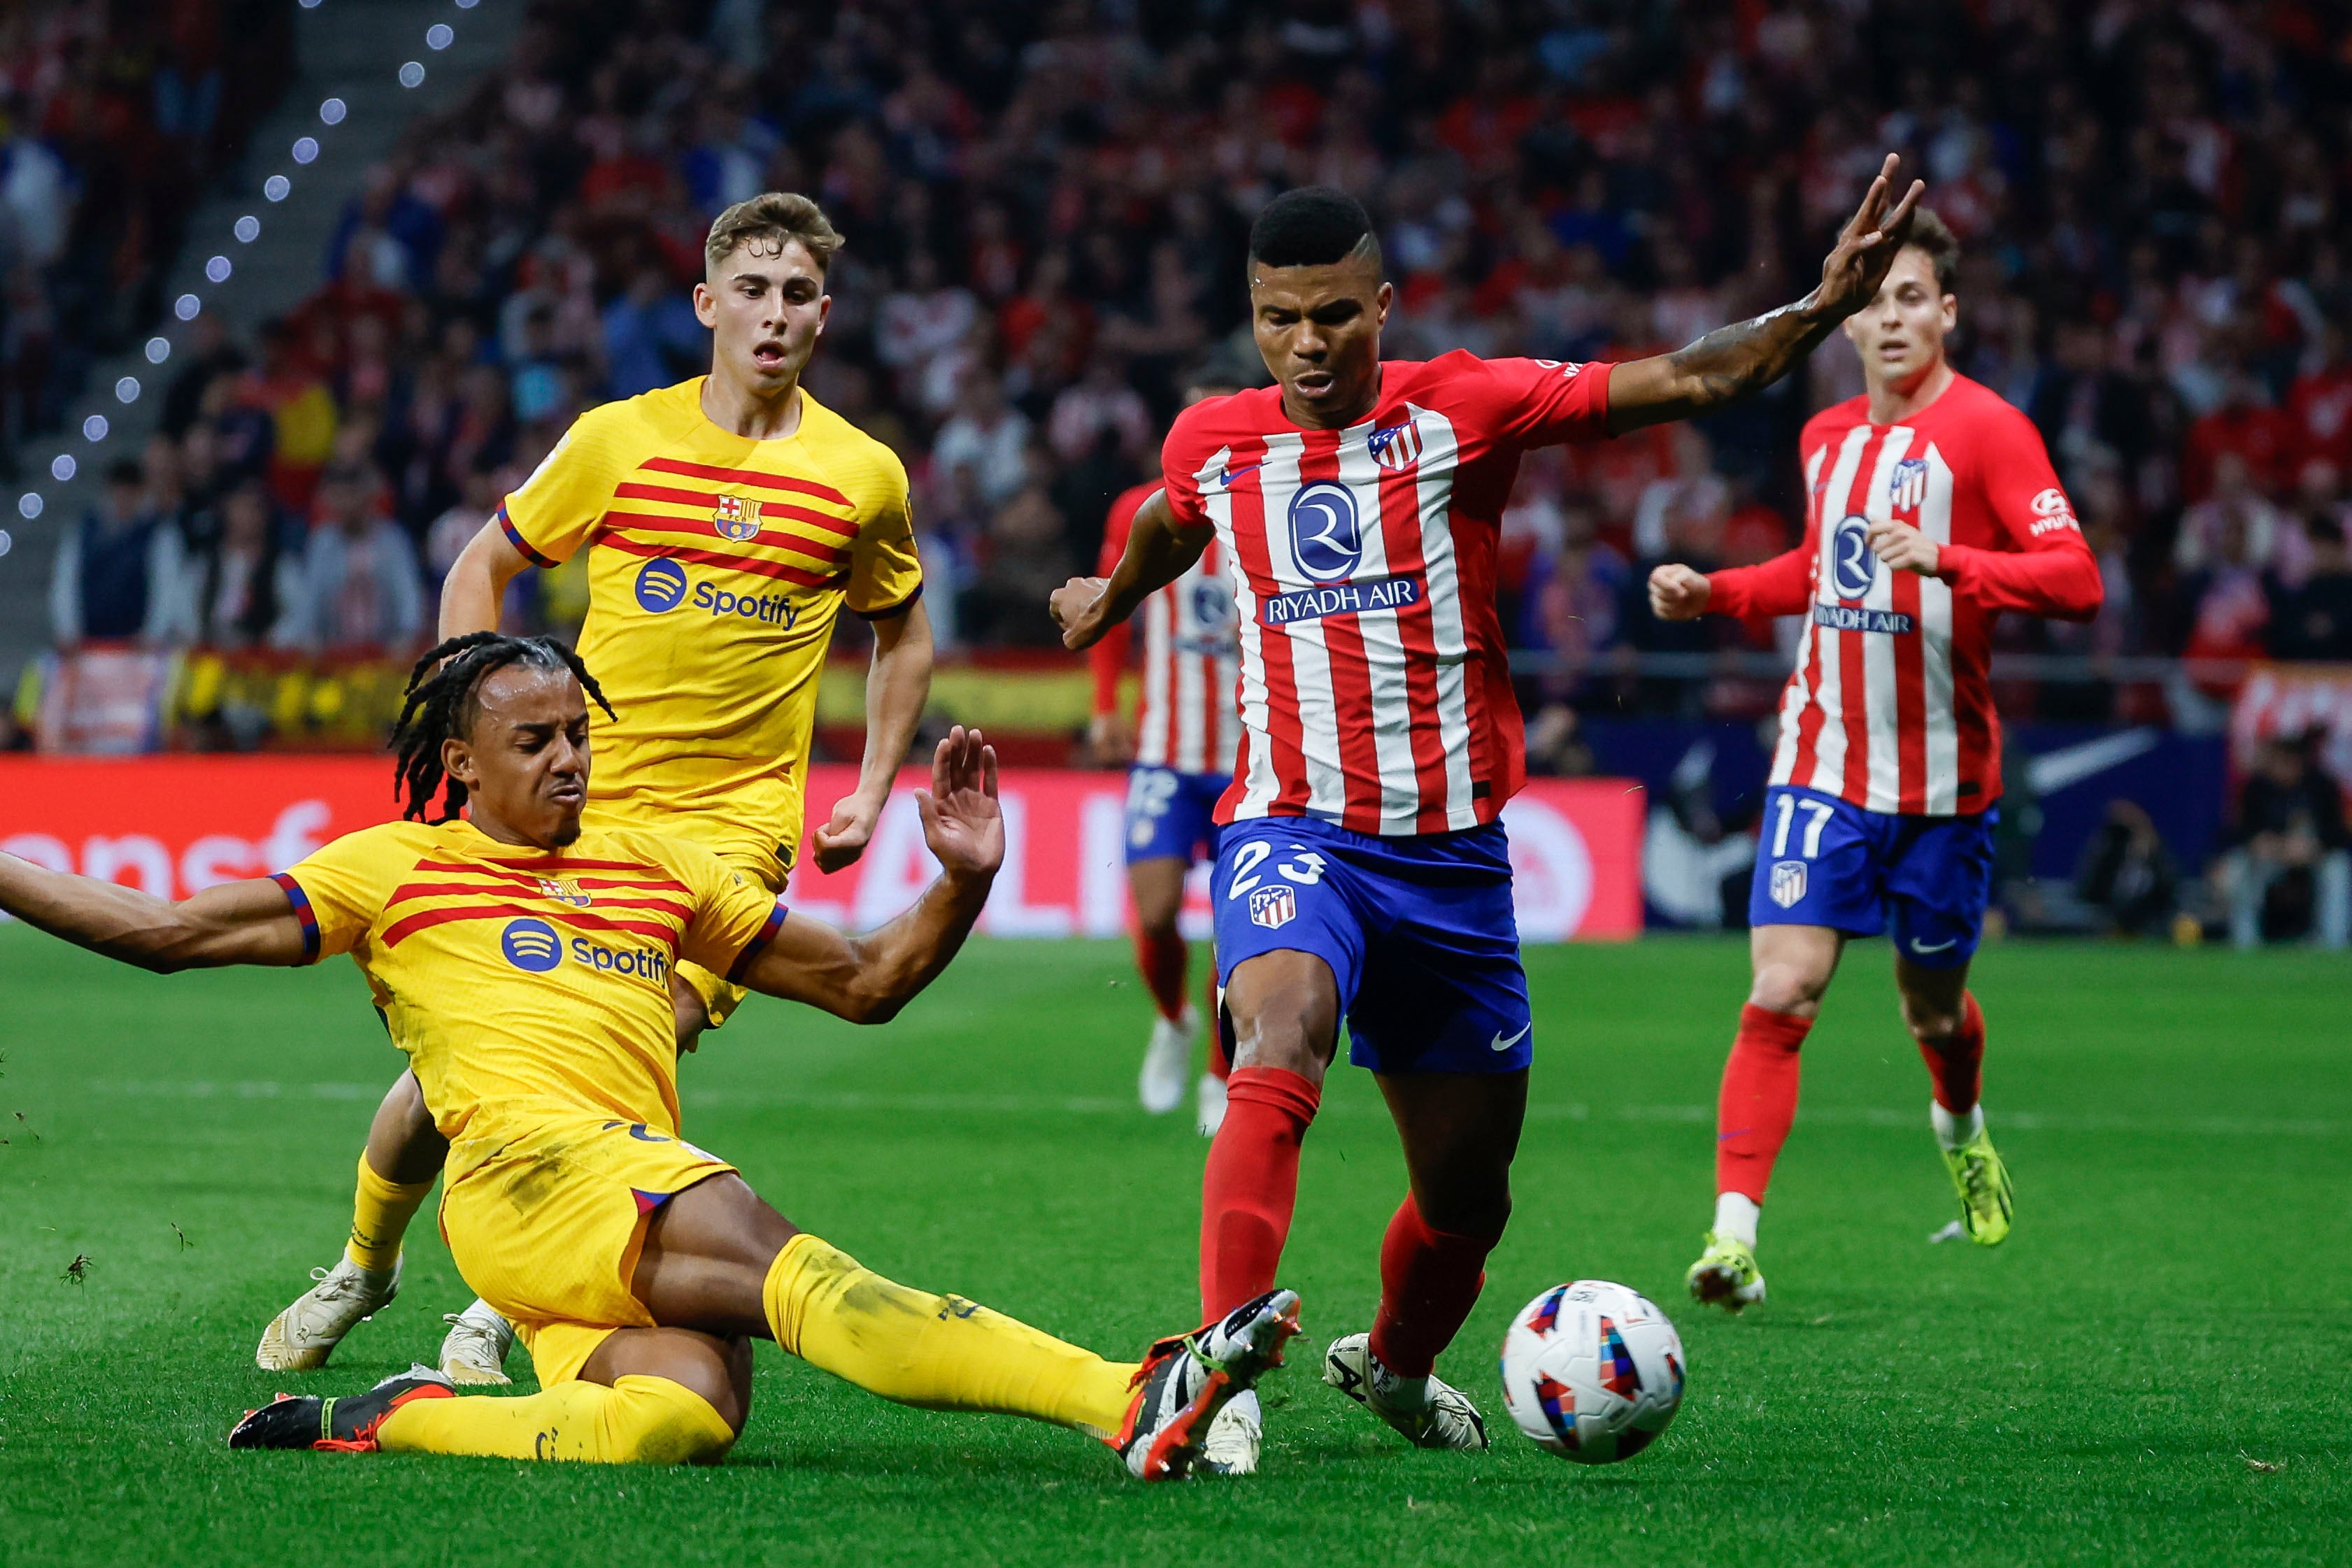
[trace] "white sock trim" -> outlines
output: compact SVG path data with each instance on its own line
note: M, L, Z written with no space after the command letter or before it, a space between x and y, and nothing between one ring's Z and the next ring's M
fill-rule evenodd
M1931 1124L1940 1145L1947 1152L1956 1152L1982 1132L1984 1120L1980 1102L1964 1113L1954 1113L1931 1100L1930 1111Z
M1760 1205L1744 1194L1734 1192L1724 1192L1717 1196L1713 1229L1717 1236L1739 1241L1752 1247L1757 1244Z

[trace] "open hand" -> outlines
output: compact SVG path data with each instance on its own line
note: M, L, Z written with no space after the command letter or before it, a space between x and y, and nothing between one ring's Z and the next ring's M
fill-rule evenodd
M1940 551L1937 542L1916 528L1891 519L1871 522L1865 533L1865 542L1878 559L1892 569L1911 571L1925 576L1936 576L1940 565Z
M1084 649L1100 639L1105 630L1094 613L1108 588L1107 577L1072 577L1051 595L1048 610L1056 626L1062 630L1065 646L1073 650Z
M1653 614L1661 621L1686 621L1705 614L1711 597L1711 586L1706 577L1690 566L1670 563L1654 568L1648 580L1648 595Z
M935 751L931 790L915 793L927 846L950 877L992 877L1003 862L1006 845L999 798L998 759L979 731L956 726Z
M1899 203L1888 209L1901 162L1895 154L1888 154L1856 213L1841 232L1835 247L1823 264L1822 283L1815 299L1831 320L1843 320L1874 300L1911 228L1914 215L1926 188L1924 182L1914 180Z

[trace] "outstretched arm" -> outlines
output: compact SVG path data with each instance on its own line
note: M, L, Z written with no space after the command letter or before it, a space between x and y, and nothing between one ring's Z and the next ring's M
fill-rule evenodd
M1805 298L1752 320L1722 328L1675 353L1615 365L1609 375L1607 424L1612 434L1701 415L1772 383L1814 349L1838 324L1874 298L1907 236L1925 184L1916 181L1889 210L1899 160L1891 153L1823 265L1822 284Z
M307 960L304 932L287 895L274 880L250 879L223 884L175 903L119 884L47 869L0 852L0 910L75 944L155 973L234 964L299 965Z
M856 862L866 847L928 701L934 662L934 637L926 605L918 598L898 613L878 618L872 623L876 639L866 686L866 739L857 787L835 804L828 822L811 836L818 868L832 873Z
M1211 526L1181 527L1163 490L1148 500L1136 512L1124 553L1108 577L1073 578L1053 594L1048 606L1068 648L1084 649L1101 638L1109 627L1125 623L1153 592L1177 580L1202 554L1214 532Z
M873 932L855 938L804 916L788 915L774 939L731 979L756 991L803 1002L855 1023L886 1023L942 972L962 944L983 908L1004 851L996 757L980 732L956 728L937 747L932 790L916 795L927 844L944 869L911 909Z

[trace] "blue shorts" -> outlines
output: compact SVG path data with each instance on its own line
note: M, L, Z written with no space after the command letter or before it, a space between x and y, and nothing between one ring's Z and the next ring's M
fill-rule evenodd
M1900 955L1923 967L1949 968L1968 963L1978 947L1990 894L1997 809L1969 816L1937 817L1872 812L1814 790L1781 785L1767 790L1749 903L1750 925L1795 924L1823 926L1852 935L1877 936L1890 928Z
M1233 823L1224 829L1213 885L1216 956L1221 984L1248 959L1274 951L1307 952L1324 960L1334 975L1349 1033L1351 1062L1380 1073L1506 1073L1525 1070L1532 1058L1532 1016L1517 931L1507 839L1500 823L1442 835L1390 838L1366 835L1315 819L1279 817Z
M1214 859L1219 843L1219 829L1214 820L1215 806L1230 784L1230 775L1179 773L1166 768L1139 765L1130 770L1125 817L1128 864L1166 857L1180 859L1188 866L1200 859Z

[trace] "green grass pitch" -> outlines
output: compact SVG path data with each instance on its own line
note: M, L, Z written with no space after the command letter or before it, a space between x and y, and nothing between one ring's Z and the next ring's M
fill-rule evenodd
M1746 970L1737 943L1671 941L1530 952L1540 1043L1514 1220L1476 1314L1441 1369L1482 1401L1499 1439L1483 1457L1412 1453L1315 1379L1319 1340L1369 1324L1380 1232L1402 1189L1401 1162L1369 1079L1341 1070L1309 1141L1285 1279L1304 1292L1309 1340L1272 1382L1265 1469L1254 1482L1142 1489L1080 1438L1024 1422L898 1410L761 1349L751 1429L724 1468L667 1473L390 1457L229 1454L220 1440L237 1413L283 1385L352 1391L432 1350L467 1293L428 1223L413 1231L404 1294L318 1373L267 1375L250 1359L262 1325L337 1248L367 1113L397 1066L350 966L149 979L10 926L0 942L0 1563L2345 1563L2352 1554L2352 1296L2346 1146L2352 1131L2352 966L2321 955L2005 945L1981 958L1991 1122L2020 1184L2018 1231L1998 1252L1926 1241L1954 1210L1926 1124L1927 1079L1895 1017L1884 945L1859 946L1808 1050L1804 1108L1764 1228L1771 1303L1738 1321L1699 1312L1679 1289L1709 1211L1711 1100ZM758 1001L685 1068L688 1127L794 1220L906 1281L969 1294L1111 1353L1191 1322L1200 1142L1181 1118L1150 1122L1130 1104L1144 1007L1122 945L979 943L894 1027L863 1031ZM1690 1394L1668 1436L1633 1463L1588 1471L1546 1457L1508 1432L1490 1358L1509 1315L1541 1287L1573 1275L1622 1279L1667 1305L1689 1347Z

